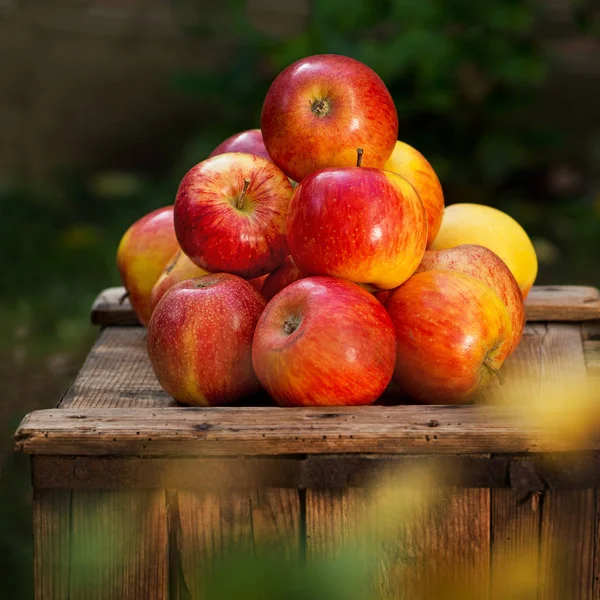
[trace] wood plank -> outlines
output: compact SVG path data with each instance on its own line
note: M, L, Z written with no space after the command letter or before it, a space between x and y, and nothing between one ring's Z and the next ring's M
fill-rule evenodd
M124 287L112 287L102 291L94 301L92 305L90 318L93 325L110 326L115 326L140 325L138 318L134 312L129 299L125 297L126 292Z
M587 371L580 328L564 323L548 323L547 330L542 347L541 363L542 367L541 378L548 390L557 386L570 388L574 384L579 384L587 378Z
M384 487L383 491L356 489L333 491L307 491L306 500L307 524L307 551L309 560L316 562L345 559L353 568L356 581L352 584L369 586L377 598L393 598L438 597L442 590L450 596L452 592L462 592L461 598L481 598L487 596L489 576L489 490L455 490L430 494L426 502L420 493L407 489L400 491L403 500L397 504L396 491L386 492ZM365 591L365 597L372 596Z
M59 406L63 408L121 408L162 407L176 405L175 401L162 390L152 370L147 356L146 343L146 330L139 327L113 327L103 330L88 356L72 387L68 391Z
M539 600L563 600L567 597L571 600L588 600L592 599L594 558L593 554L595 523L595 490L574 491L548 492L544 495L543 504L540 543L540 571Z
M15 450L37 455L124 456L205 456L342 453L407 454L459 454L533 452L600 449L599 437L567 437L559 419L541 420L527 411L517 411L511 406L372 406L330 408L327 412L301 408L192 408L49 410L35 411L24 418L15 435Z
M547 325L543 323L526 323L521 341L515 352L507 359L501 371L505 381L501 386L499 381L494 381L489 387L478 394L476 401L477 403L506 405L508 402L520 406L524 403L536 403L540 400L542 369L541 360L543 347L547 333Z
M72 492L71 526L72 530L71 545L70 600L115 600L123 598L130 600L168 600L168 538L165 490L152 492L144 491L94 491L78 490Z
M171 552L177 556L179 579L176 589L185 591L174 598L208 598L207 587L211 577L222 567L227 567L230 561L251 559L255 555L263 556L270 552L290 560L298 560L301 546L300 502L297 490L271 488L251 491L231 491L208 493L185 490L179 490L170 506L173 513L171 521L176 534Z
M491 600L537 600L539 549L539 538L541 511L537 505L537 497L530 496L524 497L519 493L512 490L491 490L491 579L490 594Z
M600 293L596 288L583 286L533 286L525 302L527 321L583 321L593 319L600 319ZM101 326L116 325L135 325L139 323L128 300L120 301L126 291L121 287L116 287L103 290L92 304L91 317L93 323Z
M528 321L584 321L600 318L600 291L594 287L576 286L533 286L526 300L526 317Z
M61 598L69 598L70 556L70 516L71 490L34 489L33 506L34 562L35 600L55 600Z

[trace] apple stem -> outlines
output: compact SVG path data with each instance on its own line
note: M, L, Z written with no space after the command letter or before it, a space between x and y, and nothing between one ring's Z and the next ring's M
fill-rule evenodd
M118 305L122 305L124 302L129 296L129 292L126 291L120 298L118 303L120 304Z
M501 372L496 368L492 365L487 362L487 360L483 362L483 364L490 372L498 378L500 385L504 385L505 383L505 379Z
M237 209L241 210L243 205L243 201L246 193L251 182L250 178L245 178L243 188L241 193L237 201L236 205Z
M359 167L361 166L364 152L365 151L361 148L357 148L357 161L356 166Z

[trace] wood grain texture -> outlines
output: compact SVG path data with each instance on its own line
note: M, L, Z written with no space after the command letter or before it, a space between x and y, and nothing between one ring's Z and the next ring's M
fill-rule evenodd
M238 408L203 409L180 408L136 409L96 409L78 410L60 409L37 411L25 417L16 433L16 450L36 455L167 456L208 456L341 453L470 454L600 449L600 439L573 439L565 435L559 423L528 419L525 411L516 411L510 406L467 406L463 407L415 406L380 407L336 408L325 412L306 409Z
M600 318L600 291L594 287L576 286L533 286L525 302L526 312L527 321L584 321Z
M226 569L231 560L247 559L257 555L266 556L271 552L288 560L299 559L301 544L300 502L297 490L267 488L253 491L229 491L213 493L184 490L177 491L169 507L172 514L171 527L177 532L172 541L171 554L178 558L178 581L174 588L180 591L171 600L182 598L207 598L207 584L223 565Z
M538 578L537 570L539 559L539 539L541 511L536 503L538 497L526 496L512 490L491 490L491 600L537 600ZM523 570L524 574L520 583L514 581L515 573Z
M436 597L443 591L460 593L461 598L481 598L487 596L489 581L490 540L489 523L489 491L467 489L433 493L426 502L416 491L404 490L402 502L396 506L389 505L396 500L393 491L390 496L384 489L355 489L306 492L307 540L307 554L309 561L320 562L341 556L354 561L356 584L370 587L371 594L365 591L365 597L410 599Z
M526 300L526 316L529 321L580 321L600 318L600 293L596 288L581 286L533 286ZM91 319L94 324L105 326L112 325L134 325L139 323L128 300L121 303L121 299L126 291L121 286L102 291L93 303L91 311Z
M35 600L53 600L69 598L70 558L70 520L71 490L47 490L34 489L33 508L34 565Z
M593 589L592 596L593 600L600 600L600 490L598 485L595 490L595 512L594 519L595 517L594 526L594 553L593 576Z
M168 539L165 491L72 491L71 530L70 600L115 600L123 598L130 600L168 600Z
M125 287L113 287L104 290L99 294L92 304L90 317L92 324L104 326L123 325L141 325L134 312L129 299L125 297Z
M153 372L147 356L146 343L146 330L139 327L111 327L102 331L87 358L73 385L65 395L59 406L63 408L121 408L162 407L176 405L175 401L162 390Z
M593 596L594 550L594 535L596 519L596 507L594 490L548 492L544 494L540 540L539 600L591 600Z

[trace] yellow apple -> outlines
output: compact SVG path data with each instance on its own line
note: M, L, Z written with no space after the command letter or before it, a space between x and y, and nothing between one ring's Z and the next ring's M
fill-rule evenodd
M409 181L419 195L424 206L427 215L428 233L427 246L429 247L437 235L441 225L444 208L444 199L442 187L433 168L427 160L418 150L403 142L397 141L392 154L385 164L383 168L400 175Z
M449 206L445 210L440 230L431 247L436 250L442 250L466 244L478 244L491 250L499 256L509 268L515 278L525 299L536 278L538 266L537 257L532 242L523 228L512 217L497 209L483 205L463 203Z

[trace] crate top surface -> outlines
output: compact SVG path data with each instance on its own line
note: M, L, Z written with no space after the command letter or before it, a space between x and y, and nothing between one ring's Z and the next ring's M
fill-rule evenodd
M542 419L528 418L522 403L543 406L545 390L558 386L574 389L582 380L600 374L600 293L594 288L573 286L533 287L526 304L528 320L522 342L502 368L506 383L501 387L496 381L473 405L457 407L429 406L392 406L346 407L315 409L274 407L270 405L214 408L181 408L160 388L146 355L146 330L137 325L128 301L120 302L124 289L115 287L101 293L92 309L92 321L105 326L71 388L66 392L57 409L37 411L26 416L15 435L17 450L38 455L143 456L206 456L363 453L458 454L535 452L565 449L563 431ZM585 438L569 449L600 449L600 440Z

